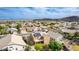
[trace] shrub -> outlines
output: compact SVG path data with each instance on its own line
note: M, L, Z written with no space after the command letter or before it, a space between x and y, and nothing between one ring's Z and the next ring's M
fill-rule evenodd
M61 44L58 42L54 40L55 41L51 41L49 45L49 48L53 51L58 51L62 49L62 44Z
M26 46L25 49L25 51L30 51L31 47L30 46Z
M43 50L43 47L44 45L40 43L36 43L35 45L35 49L41 51Z
M49 51L49 46L48 45L44 45L43 47L43 51Z

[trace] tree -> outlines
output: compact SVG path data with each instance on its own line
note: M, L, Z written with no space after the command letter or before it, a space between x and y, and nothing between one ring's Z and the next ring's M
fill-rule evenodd
M49 45L49 48L53 51L57 51L61 50L63 46L61 46L63 45L58 42L54 40L55 41L51 41Z
M77 31L74 35L75 37L79 37L79 33Z
M0 34L2 35L3 34L7 34L6 29L5 31L6 27L2 26L0 26Z
M25 49L25 51L30 51L31 47L30 46L26 46Z
M42 51L43 49L43 44L39 43L36 43L35 45L35 49L38 51Z
M74 34L72 33L66 33L64 32L63 36L64 34L64 38L71 40L74 39Z
M75 41L79 41L79 32L76 32L74 35L74 39Z
M74 30L76 28L73 26L69 28L68 29Z
M17 24L16 28L18 31L18 33L20 33L20 29L21 25L19 24Z

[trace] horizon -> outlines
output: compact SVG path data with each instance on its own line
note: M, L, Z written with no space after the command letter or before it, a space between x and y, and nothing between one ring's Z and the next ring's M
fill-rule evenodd
M65 17L74 16L79 16L79 8L77 7L0 7L0 20L23 20L21 19L26 20L40 19L48 18L51 19L56 19Z

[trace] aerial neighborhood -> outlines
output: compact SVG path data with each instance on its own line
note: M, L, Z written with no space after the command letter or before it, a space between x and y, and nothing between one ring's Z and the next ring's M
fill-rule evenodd
M48 20L42 19L44 20L12 20L14 21L10 20L3 20L1 21L0 19L0 51L79 51L79 22L77 21L67 21L57 20L59 21L55 20ZM70 18L74 19L78 17L74 16L71 16L73 17L68 17L64 18L64 19L68 18L66 19L72 19Z

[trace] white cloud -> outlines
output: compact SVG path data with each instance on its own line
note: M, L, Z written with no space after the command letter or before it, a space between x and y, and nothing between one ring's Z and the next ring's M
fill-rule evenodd
M34 7L26 8L28 7L25 8L21 7L23 8L19 7L21 8L2 8L4 9L0 8L0 13L1 17L0 15L1 19L2 17L6 18L4 17L11 18L23 18L27 19L40 18L59 18L67 16L79 16L79 8L73 7L50 7L52 8L48 7Z

